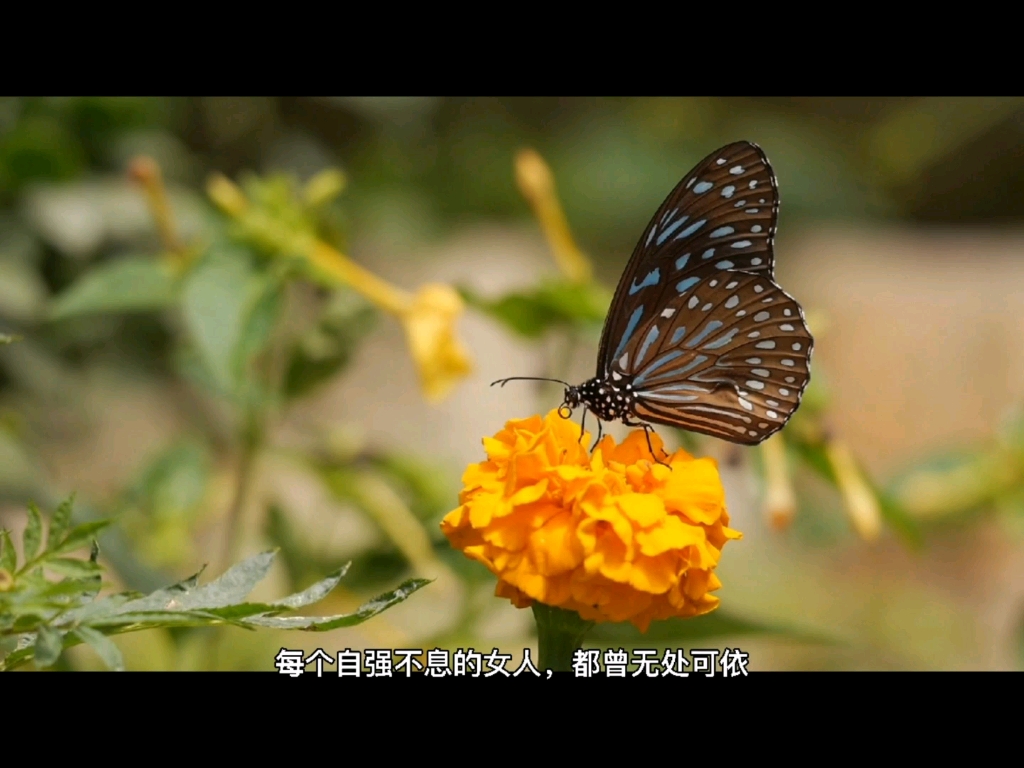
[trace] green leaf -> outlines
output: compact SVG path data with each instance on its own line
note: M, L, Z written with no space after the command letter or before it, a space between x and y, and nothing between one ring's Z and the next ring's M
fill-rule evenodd
M8 531L5 529L0 532L0 567L6 570L12 575L16 572L17 555L12 542Z
M226 607L242 602L252 590L268 573L276 552L270 551L253 556L227 570L222 576L208 584L198 587L190 580L156 592L148 596L132 601L121 608L126 612L139 612L169 610L192 611Z
M115 671L124 671L125 667L122 654L117 646L107 637L93 628L86 626L80 626L74 630L73 634L77 636L81 641L86 643L93 649L108 668Z
M63 648L63 638L60 632L43 624L38 630L33 654L36 665L41 668L49 667L57 661Z
M74 527L66 536L63 542L50 550L51 554L57 555L75 551L89 544L95 533L112 524L112 520L99 520L84 523Z
M74 498L74 494L58 506L51 519L48 537L48 550L52 551L55 546L60 544L68 530L70 523Z
M89 621L87 625L97 628L115 628L121 632L167 627L190 627L215 626L219 624L227 623L247 628L251 628L232 619L203 611L149 610L113 614L95 618Z
M308 393L346 368L359 344L376 324L377 312L369 303L353 291L342 288L336 292L316 326L304 336L292 351L284 383L284 395L289 398L298 398Z
M362 606L352 614L313 618L309 617L256 617L243 620L246 624L281 629L293 629L309 631L327 631L342 627L348 627L360 624L393 606L405 600L414 593L432 581L424 579L412 579L403 583L396 589L381 595Z
M175 277L167 265L156 257L125 257L115 261L101 265L88 272L53 301L50 310L50 319L61 320L90 314L155 311L173 305L178 297Z
M132 502L139 505L146 512L157 517L178 516L189 512L201 502L208 484L211 468L210 456L203 445L189 438L174 444L157 456L144 470L129 495Z
M278 275L271 275L262 280L262 285L252 290L255 294L243 323L238 342L233 354L234 376L239 382L247 375L250 364L265 348L281 313L284 297L281 280Z
M56 558L45 561L45 568L52 571L68 577L81 577L90 576L100 572L101 568L97 563L69 558Z
M645 643L693 642L726 637L751 636L774 636L816 644L835 644L841 642L838 638L833 638L784 626L762 623L746 619L718 610L701 616L682 619L674 619L652 622L647 633L642 633L630 623L599 623L587 634L587 640L602 643L628 643L641 646Z
M205 259L190 272L183 289L182 308L186 324L205 368L210 372L218 388L225 393L234 393L236 381L233 366L250 304L250 290L256 277L248 252L242 249L222 244L210 248Z
M29 502L28 507L28 521L23 536L24 555L26 563L34 558L38 554L42 541L42 517L37 507L33 502Z
M120 593L110 595L69 611L63 615L62 622L67 624L90 623L101 618L114 615L127 602L138 597L135 593Z
M273 603L274 607L286 609L295 609L316 603L325 597L333 590L348 571L351 565L351 561L324 579L319 581L303 591Z
M12 335L5 334L0 333L0 345L4 345L13 343L20 338Z
M483 299L468 288L460 287L459 291L466 302L497 320L519 335L532 339L539 338L553 327L577 325L599 328L604 322L611 298L610 294L601 286L595 283L580 284L558 281L546 281L533 290L511 293L497 300Z

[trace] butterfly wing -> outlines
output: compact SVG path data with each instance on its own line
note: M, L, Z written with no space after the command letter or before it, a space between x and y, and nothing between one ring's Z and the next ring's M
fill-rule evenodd
M756 445L782 428L796 410L808 383L813 340L799 304L766 276L733 271L708 274L680 290L665 304L640 305L630 342L610 364L610 371L629 378L634 398L633 411L639 418L748 445Z
M606 375L611 360L617 358L637 328L630 322L640 306L664 305L676 293L675 286L721 269L737 269L773 278L774 261L773 241L777 224L778 206L777 181L768 160L757 145L744 141L728 145L710 154L685 176L662 204L645 230L619 282L603 331L598 358L597 375Z

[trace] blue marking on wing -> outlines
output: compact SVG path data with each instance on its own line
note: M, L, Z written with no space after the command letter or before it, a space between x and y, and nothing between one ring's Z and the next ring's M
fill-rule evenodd
M701 281L699 277L690 277L679 282L676 286L677 292L681 295Z
M723 226L713 231L710 236L712 238L718 238L726 235L731 234L735 231L733 227L729 226Z
M634 310L626 329L615 353L612 357L612 360L618 359L624 350L633 334L643 314L644 307L641 305Z
M706 260L712 258L715 252L715 248L708 248L702 255L702 260Z
M661 400L669 402L690 402L699 400L699 396L695 395L666 395L655 392L644 392L642 396L655 400Z
M659 330L657 326L653 326L647 335L643 344L635 361L634 366L639 366L641 363L648 349L659 336Z
M730 343L738 330L734 328L720 338L703 346L702 349L708 350L720 348Z
M683 327L677 328L670 340L670 344L673 345L677 344L685 335L686 331L686 327L684 325Z
M648 247L653 239L655 234L657 230L657 226L652 226L644 247Z
M706 388L691 384L685 383L679 383L655 388L655 391L678 391L682 390L706 392Z
M687 216L683 216L665 229L658 237L656 241L656 245L662 245L666 239L684 223L689 217Z
M685 345L690 349L694 346L715 330L722 327L723 323L717 320L710 320L705 326L702 331L698 334Z
M676 377L692 369L706 361L709 357L698 354L692 361L682 368L672 370L666 373L661 374L650 379L651 382L666 378ZM681 351L677 353L669 353L673 355L672 360L677 356L683 354ZM653 367L644 373L644 379L653 369ZM634 385L639 383L641 379L635 379Z
M706 220L701 220L696 222L678 234L674 239L677 240L683 239L693 234L706 223Z
M731 247L737 249L749 247L753 243L748 240L741 240L743 241L738 241L731 243Z
M727 185L722 191L721 195L725 198L731 198L735 191L735 186L731 185Z
M660 281L660 269L656 268L650 272L638 286L635 280L635 278L629 290L629 295L633 295L644 288L655 285Z
M719 261L715 266L720 269L726 270L727 269L731 269L735 266L733 262L728 260Z
M684 354L682 351L674 351L660 357L640 375L633 381L634 387L642 383L648 375L659 368Z
M676 270L682 270L685 266L689 259L691 254L687 253L679 257L676 261Z
M702 194L713 188L714 184L710 182L701 182L695 185L693 189L695 194Z

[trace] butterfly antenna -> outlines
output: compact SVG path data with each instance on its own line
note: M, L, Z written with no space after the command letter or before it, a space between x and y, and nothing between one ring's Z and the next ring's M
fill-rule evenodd
M510 378L500 379L491 383L491 387L498 383L503 387L507 382L519 380L538 381L544 381L561 384L568 387L573 386L566 382L558 379L539 377L508 377Z

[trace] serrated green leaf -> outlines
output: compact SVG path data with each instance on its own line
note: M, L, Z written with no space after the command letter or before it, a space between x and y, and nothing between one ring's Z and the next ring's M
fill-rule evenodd
M210 609L206 612L219 617L232 620L237 620L259 615L272 614L280 613L282 609L278 608L271 604L253 603L242 603L240 604Z
M77 596L86 597L95 592L101 583L100 575L96 573L85 577L70 576L58 582L50 583L38 593L40 598L46 599Z
M101 265L88 272L53 301L50 310L50 317L55 321L92 314L154 311L173 305L177 298L177 280L168 266L156 257L125 257L115 261Z
M272 628L311 631L328 631L342 627L348 627L360 624L393 606L405 600L414 593L432 581L424 579L412 579L405 582L396 589L381 595L367 603L351 614L323 617L257 617L245 619L243 623Z
M35 503L29 502L28 507L28 520L27 525L23 534L23 541L24 555L26 562L30 561L38 554L42 541L42 517Z
M222 576L210 583L199 587L181 583L131 602L122 607L124 611L139 612L169 610L192 611L226 607L241 603L258 583L265 577L273 561L275 553L271 551L253 556L227 570Z
M84 547L89 544L96 533L111 524L112 520L99 520L84 523L74 527L66 536L63 542L51 550L51 554L56 555L65 554Z
M42 669L53 665L58 659L63 647L63 638L62 633L45 625L39 627L35 643L34 658L36 665Z
M5 529L0 532L0 568L3 568L13 575L16 571L17 559L17 554L8 531Z
M108 616L114 615L125 604L139 596L133 593L120 593L107 596L66 612L58 623L72 625L79 623L87 623Z
M125 667L122 654L117 646L106 636L89 626L79 626L72 632L82 641L89 645L97 654L106 666L113 671L124 671Z
M318 602L328 595L337 585L349 570L351 561L332 574L303 591L273 603L273 607L292 610Z
M87 625L95 627L119 628L119 631L133 631L165 627L191 627L216 626L225 623L247 629L253 628L228 616L222 616L204 611L152 610L154 611L135 611L104 616L91 619Z
M69 528L74 500L74 493L69 498L62 502L52 516L47 540L48 546L48 550L52 551L53 547L61 543Z
M99 565L90 561L70 558L54 558L46 561L45 568L62 575L72 577L79 577L90 576L94 574L98 574L101 570Z

